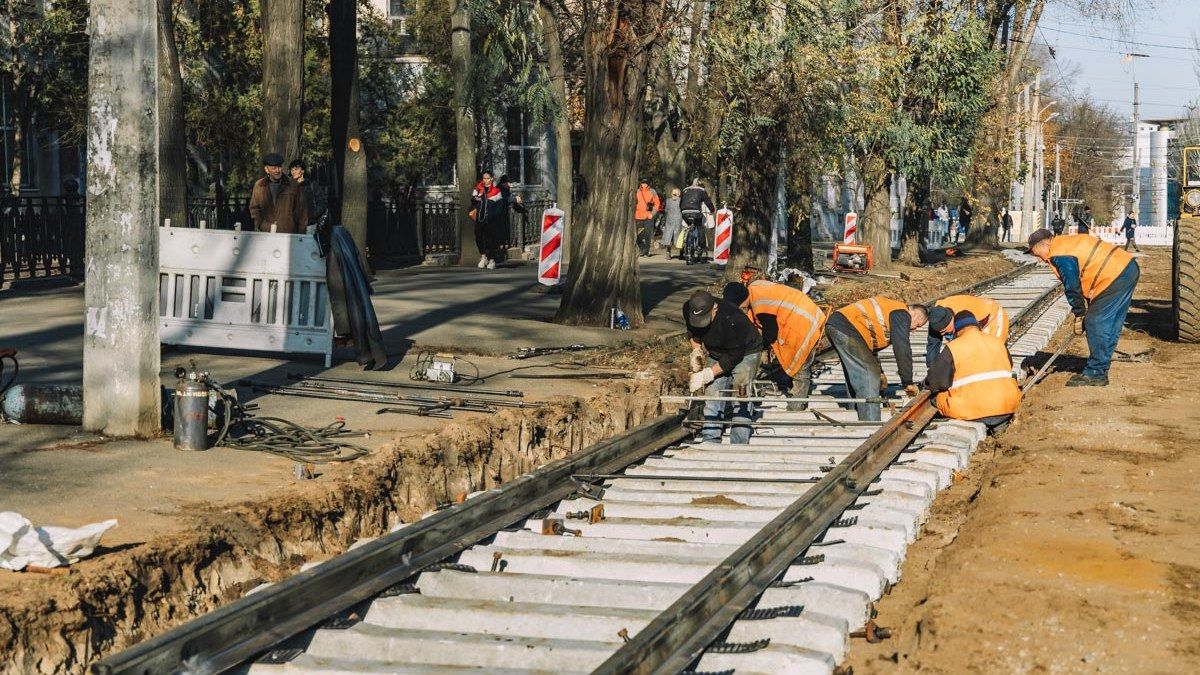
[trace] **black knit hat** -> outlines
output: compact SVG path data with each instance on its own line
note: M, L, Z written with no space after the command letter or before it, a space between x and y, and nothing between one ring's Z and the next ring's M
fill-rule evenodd
M928 313L928 325L931 330L937 332L945 332L951 325L954 319L952 311L945 307L936 305L929 308Z
M749 295L748 288L744 284L736 282L729 282L723 289L723 299L735 305L740 305L748 299Z
M968 327L978 327L979 325L977 318L970 312L965 310L957 313L954 317L954 329L956 333Z

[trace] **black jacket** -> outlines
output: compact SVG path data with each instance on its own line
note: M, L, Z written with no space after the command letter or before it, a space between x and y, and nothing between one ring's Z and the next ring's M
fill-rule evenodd
M689 186L683 190L680 200L680 208L681 212L701 212L701 206L704 205L708 207L709 211L715 213L716 210L710 197L705 188L698 186Z
M722 373L731 373L734 367L748 355L761 352L763 347L761 335L743 311L735 305L723 300L717 300L717 314L710 325L702 329L689 328L690 337L705 346L711 356L720 364ZM685 303L683 311L686 323L688 310Z

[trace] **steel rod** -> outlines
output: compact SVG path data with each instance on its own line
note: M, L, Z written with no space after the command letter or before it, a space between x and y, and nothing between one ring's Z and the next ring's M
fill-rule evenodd
M290 373L286 376L289 380L337 383L401 388L434 391L451 391L474 395L499 396L515 398L524 398L524 392L516 390L469 389L465 386L412 383L402 383L384 382L362 379L325 376L312 376L295 373Z
M813 484L821 481L819 477L799 479L793 478L764 478L674 475L654 475L598 474L580 474L571 477L580 481L589 482L624 479L637 480L690 481L721 482L750 483L778 483L801 484Z
M771 397L731 397L709 396L673 395L659 395L660 400L665 401L679 402L712 401L739 402L792 403L874 403L889 404L904 403L907 399L897 398L793 398Z

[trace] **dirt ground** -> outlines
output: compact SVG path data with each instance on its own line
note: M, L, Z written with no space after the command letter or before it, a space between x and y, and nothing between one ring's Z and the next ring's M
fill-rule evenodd
M1200 371L1200 346L1172 344L1169 250L1156 249L1139 259L1143 273L1118 350L1131 354L1154 350L1149 362L1114 362L1108 388L1065 388L1067 377L1081 369L1088 350L1082 336L1074 341L1057 368L1024 402L1017 424L977 452L967 478L940 496L925 533L909 551L901 582L878 605L878 624L892 629L894 637L876 645L855 641L847 664L856 675L879 673L1200 673L1200 536L1195 528L1200 521L1200 429L1195 420L1200 397L1189 375Z
M657 393L681 381L688 351L679 336L564 357L547 357L543 363L570 360L647 372L645 380L488 380L488 386L537 390L535 398L556 400L543 410L507 411L488 417L468 416L437 426L420 421L398 433L392 422L372 422L374 404L352 414L337 407L322 410L321 415L344 414L351 425L397 440L382 444L370 458L327 469L315 482L290 479L290 462L221 450L185 458L172 456L171 470L145 468L161 463L152 453L172 451L160 440L157 449L129 442L130 447L51 435L26 437L6 466L27 470L9 478L22 486L0 497L0 508L19 506L36 521L72 526L111 517L113 504L132 512L96 554L60 576L0 572L0 674L81 672L86 664L235 599L258 583L285 578L305 562L335 556L360 537L376 536L466 492L490 488L550 460L569 454L658 414ZM909 300L930 299L1012 269L1012 264L997 254L971 255L934 268L896 267L908 279L842 277L825 292L828 302L839 305L882 292ZM676 308L666 318L683 326Z

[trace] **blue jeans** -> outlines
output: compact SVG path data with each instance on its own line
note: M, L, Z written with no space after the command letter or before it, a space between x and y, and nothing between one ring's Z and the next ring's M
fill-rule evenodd
M746 355L734 368L731 373L723 373L715 378L705 390L705 396L729 396L732 389L732 396L749 396L744 390L753 382L758 370L761 352L755 352ZM750 423L754 413L754 404L747 402L734 403L722 401L706 401L704 408L704 417L706 421L729 421ZM736 424L730 427L730 444L748 444L751 436L752 426ZM722 424L704 424L701 430L701 440L708 442L720 442L724 429ZM717 364L716 360L709 358L708 367ZM732 417L728 415L732 406Z
M882 380L882 370L878 359L857 331L850 333L844 332L836 327L827 327L826 334L839 357L843 371L849 398L880 398L880 391ZM859 421L881 421L881 407L879 403L854 403Z
M1131 300L1134 289L1140 276L1140 268L1135 260L1129 262L1124 271L1099 295L1091 303L1084 318L1084 325L1090 354L1082 374L1091 377L1106 377L1110 366L1113 352L1116 348Z

